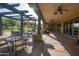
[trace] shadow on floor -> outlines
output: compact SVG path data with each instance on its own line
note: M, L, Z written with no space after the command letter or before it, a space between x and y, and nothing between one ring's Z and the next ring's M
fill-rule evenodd
M42 56L40 55L46 56L50 56L50 55L47 49L44 45L45 43L43 41L39 43L34 43L33 48L31 55L32 56ZM36 45L37 45L37 46L36 47Z
M46 48L55 49L54 46L53 46L49 44L44 43L44 45ZM31 42L27 42L27 46L32 46L34 44ZM35 44L35 46L36 46L36 45Z
M50 37L58 41L62 44L66 51L67 50L71 56L79 56L79 46L76 45L73 40L71 40L63 35L53 32L51 33L53 34L57 37L55 39L53 36L47 35Z
M7 47L3 47L5 48L0 48L0 56L9 56L9 55Z
M13 46L8 46L6 45L1 47L0 45L0 56L26 56L27 54L26 55L25 49L20 50L15 52L15 54L12 52L14 51L12 47Z
M35 42L37 43L34 42L33 44L33 48L32 51L31 56L42 56L40 55L46 56L50 56L50 55L47 49L48 48L54 49L54 47L49 44L45 44L45 42L43 41L39 43ZM29 45L32 45L30 44L32 43L28 42Z
M48 52L47 48L54 49L54 47L53 46L49 44L45 44L45 42L43 41L39 43L35 42L37 43L33 42L27 42L27 46L33 46L32 51L32 53L30 54L26 54L28 53L24 50L20 51L19 52L18 54L17 51L15 56L42 56L40 55L46 56L50 56L49 52ZM13 53L14 52L11 52L14 50L13 49L11 46L7 47L9 46L1 47L0 45L0 53L3 53L1 54L0 55L1 56L14 56ZM10 50L9 52L9 48L11 51ZM3 46L4 46L4 45L3 44Z

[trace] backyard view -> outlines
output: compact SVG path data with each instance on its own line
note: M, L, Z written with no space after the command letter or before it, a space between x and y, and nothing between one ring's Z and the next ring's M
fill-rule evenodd
M20 21L16 20L9 19L7 18L3 18L3 22L2 20L3 24L3 32L7 32L18 31L19 33L20 29ZM35 25L33 21L25 21L23 27L24 25L24 32L30 32L34 29L34 25ZM36 26L37 26L37 25L36 24Z

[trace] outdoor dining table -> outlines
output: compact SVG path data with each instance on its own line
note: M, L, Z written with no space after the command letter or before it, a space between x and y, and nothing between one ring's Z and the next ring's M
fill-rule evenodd
M27 35L23 34L25 35L23 37L19 36L14 36L2 37L1 36L2 41L3 39L7 44L8 49L7 47L8 51L8 52L10 56L14 56L17 55L16 50L16 43L19 44L16 42L21 41L20 44L23 40L24 43L25 40L25 43L27 39Z

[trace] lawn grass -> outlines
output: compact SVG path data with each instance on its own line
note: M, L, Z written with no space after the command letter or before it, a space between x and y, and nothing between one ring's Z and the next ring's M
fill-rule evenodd
M5 29L4 32L11 32L11 30L7 29Z
M3 32L8 32L15 31L19 31L17 27L15 27L11 30L12 29L4 29ZM31 28L25 27L24 28L24 32L28 32L30 29Z

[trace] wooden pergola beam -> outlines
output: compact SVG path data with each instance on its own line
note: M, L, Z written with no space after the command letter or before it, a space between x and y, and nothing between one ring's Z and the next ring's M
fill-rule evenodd
M13 14L18 14L20 13L10 12L3 12L1 13L0 14L2 15ZM28 13L28 11L26 10L24 10L19 12L23 13Z
M2 16L4 17L12 19L18 20L20 19L9 17L11 16Z
M11 4L11 6L15 7L19 6L19 3L15 4ZM0 8L3 8L1 5ZM0 4L2 4L1 2Z
M1 3L0 6L1 6L10 10L15 13L21 14L21 12L13 7L14 6L9 5L5 3Z
M31 19L33 19L27 15L24 14L25 13L29 12L27 11L20 11L10 5L6 4L7 3L2 3L1 5L0 3L1 6L10 10L14 13L22 14L28 18ZM10 13L11 12L6 12L6 14ZM3 13L2 12L2 14L3 14ZM5 14L5 13L4 12L4 14Z

